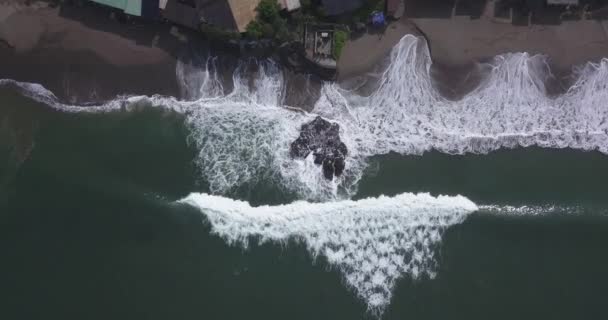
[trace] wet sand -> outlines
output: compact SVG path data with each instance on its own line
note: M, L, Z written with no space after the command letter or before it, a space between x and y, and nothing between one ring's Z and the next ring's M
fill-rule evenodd
M66 6L62 8L51 8L45 3L36 3L26 7L20 0L0 3L0 36L3 40L0 50L0 61L4 61L0 70L0 78L9 78L19 81L39 83L52 91L62 100L74 103L101 101L113 98L117 95L148 94L179 95L175 76L175 67L178 56L189 46L169 33L170 26L164 25L148 25L126 24L110 19L109 13L90 6Z
M340 81L378 71L377 68L388 56L391 50L399 41L404 35L409 34L421 35L417 32L415 25L406 19L403 19L390 23L383 32L371 30L367 33L353 39L347 42L338 63L338 80Z
M573 66L585 63L589 61L596 61L608 56L608 21L587 20L583 21L567 21L559 25L542 25L520 26L494 21L490 19L471 19L467 17L456 17L449 19L413 19L414 23L419 27L428 40L433 61L443 64L455 66L460 66L479 61L486 61L497 55L512 52L526 52L530 54L543 54L549 56L552 66L560 70L569 70Z
M474 88L480 79L478 63L489 62L498 55L515 52L525 52L531 55L539 54L547 56L549 65L554 76L547 85L549 94L556 94L566 89L573 79L572 74L573 68L589 62L597 62L604 58L608 58L608 21L588 20L564 21L560 25L544 24L534 24L526 26L512 24L510 20L495 18L493 14L492 1L488 1L486 6L479 11L479 17L459 15L460 10L452 11L451 5L437 6L416 1L423 6L406 8L406 15L399 21L391 23L383 37L369 34L351 41L346 44L339 66L339 80L347 85L355 79L365 74L372 77L378 77L379 66L386 60L392 48L405 33L424 37L427 41L433 63L431 73L440 92L449 98L457 99Z
M41 84L56 94L60 99L74 103L103 101L119 95L142 94L180 95L175 70L177 59L185 53L204 50L209 47L198 33L185 34L183 30L177 38L171 31L171 26L166 24L122 23L110 18L109 10L89 5L50 8L47 3L38 2L26 7L23 0L0 0L0 77ZM571 21L556 25L516 26L483 14L478 20L463 16L432 18L421 18L410 15L392 23L382 32L370 32L347 42L338 65L338 81L348 86L349 81L365 78L372 82L378 77L394 45L406 34L422 35L427 39L433 61L432 73L438 88L446 97L456 99L476 86L480 77L476 73L476 63L490 60L497 55L509 52L524 52L549 55L552 70L559 79L567 79L573 66L608 57L608 21ZM303 102L298 98L290 100L290 105L309 105L311 101Z
M175 78L175 59L167 59L156 64L130 65L121 66L109 64L93 53L88 51L74 51L62 49L39 49L21 54L0 51L0 59L12 62L2 67L0 78L12 79L23 82L39 83L54 93L60 100L75 104L99 102L114 98L118 95L150 95L157 94L178 96L179 92Z

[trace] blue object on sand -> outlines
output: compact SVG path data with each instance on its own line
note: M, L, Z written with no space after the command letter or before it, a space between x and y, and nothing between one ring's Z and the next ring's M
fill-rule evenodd
M385 24L385 17L383 12L376 11L371 14L371 21L373 26L384 26Z

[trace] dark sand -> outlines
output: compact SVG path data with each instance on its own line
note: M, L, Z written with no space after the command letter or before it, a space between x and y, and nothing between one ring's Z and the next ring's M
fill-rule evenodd
M85 51L74 51L58 49L41 49L23 54L16 54L9 52L0 52L0 59L12 63L3 67L0 76L18 81L39 83L54 93L60 100L72 103L98 102L107 100L120 95L148 95L157 94L178 96L179 91L175 79L175 61L170 59L154 64L120 66L109 64L93 53Z
M169 24L125 24L109 18L109 10L88 5L51 8L41 1L26 7L21 0L0 0L0 77L41 84L56 94L60 99L73 103L81 103L107 100L119 95L151 95L155 94L180 96L175 71L177 59L186 53L209 48L199 34L181 31L177 37ZM338 80L344 84L364 78L373 80L378 77L393 46L406 34L422 35L428 40L433 63L432 74L440 91L447 97L457 99L477 85L479 78L476 63L490 60L497 55L509 52L543 53L549 57L553 72L559 77L567 78L573 66L608 57L608 22L592 21L571 21L556 25L516 26L492 17L485 9L478 20L466 16L453 16L421 17L411 10L406 17L390 24L383 32L371 32L347 42L338 66ZM289 98L289 105L309 105L313 103L302 97ZM289 83L301 84L309 80L296 78Z
M559 93L566 89L572 80L572 68L590 62L597 62L603 58L608 58L608 21L592 20L565 21L558 25L548 24L514 25L511 21L494 17L494 1L488 1L486 5L463 12L453 9L453 2L411 0L406 3L419 5L406 6L406 15L401 20L390 24L384 36L369 34L347 43L339 65L339 80L347 84L363 74L373 77L378 77L378 64L383 62L399 39L406 34L422 35L427 41L433 62L431 73L439 90L448 98L457 99L474 88L482 77L478 63L491 61L497 55L514 52L526 52L532 55L539 54L547 56L551 71L555 77L547 83L549 94Z
M60 9L47 7L44 3L36 3L30 6L24 6L18 0L0 3L0 35L5 43L0 48L0 60L3 61L0 70L0 78L7 78L25 82L40 83L58 96L62 100L74 103L81 103L107 100L119 95L159 94L179 96L179 92L175 78L175 67L178 56L190 46L170 33L170 25L157 25L125 24L109 18L109 12L90 6L81 7L67 6Z
M410 8L409 13L410 18L427 40L434 64L441 69L468 69L470 73L474 73L478 62L486 62L501 54L517 52L525 52L531 55L539 54L546 56L554 78L547 85L550 94L559 92L568 86L573 67L590 62L596 62L608 56L608 21L592 20L583 20L559 21L559 11L555 7L545 9L546 15L550 15L554 11L558 12L553 19L531 19L517 24L517 18L495 16L495 0L489 0L474 13L453 10L446 16L440 18L423 14L424 9ZM412 0L412 3L426 3L420 0Z
M391 49L395 46L404 35L409 34L420 35L413 24L406 19L402 19L391 23L383 32L371 30L371 32L355 38L347 42L344 48L338 64L338 80L340 81L370 73L378 72L377 68L390 53Z
M589 61L596 61L608 56L608 22L589 20L564 22L560 25L543 25L517 26L485 18L471 20L467 17L456 17L449 19L433 19L421 18L413 20L427 38L429 43L433 61L449 65L465 65L478 61L485 61L497 55L512 52L526 52L530 54L544 54L550 58L552 66L558 69L569 69L573 66L585 63Z

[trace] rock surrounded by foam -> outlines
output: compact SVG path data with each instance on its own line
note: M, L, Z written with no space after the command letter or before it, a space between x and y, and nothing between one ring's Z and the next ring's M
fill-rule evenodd
M212 231L231 244L247 245L250 240L255 239L260 242L270 241L285 242L291 238L303 241L313 256L324 255L328 263L341 271L347 284L355 290L359 297L366 301L370 309L381 313L390 301L393 287L398 279L406 273L414 279L424 275L434 278L436 263L433 254L441 240L442 232L450 226L462 222L466 215L478 209L475 204L462 196L451 197L447 196L432 197L428 194L417 194L405 193L394 197L371 198L355 201L348 200L336 202L312 203L300 201L285 205L252 207L246 202L204 194L192 194L180 201L199 208L212 224Z
M320 117L316 117L313 121L302 125L299 137L291 144L290 153L292 157L301 158L307 158L311 152L314 158L314 163L318 165L322 165L324 177L330 180L335 176L340 176L343 172L345 168L345 158L348 152L346 146L340 139L339 133L340 129L338 124L329 122Z

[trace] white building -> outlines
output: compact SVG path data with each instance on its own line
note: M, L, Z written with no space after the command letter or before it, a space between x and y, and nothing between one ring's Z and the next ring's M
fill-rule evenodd
M287 10L289 12L299 9L301 6L300 1L298 0L278 0L281 9Z

